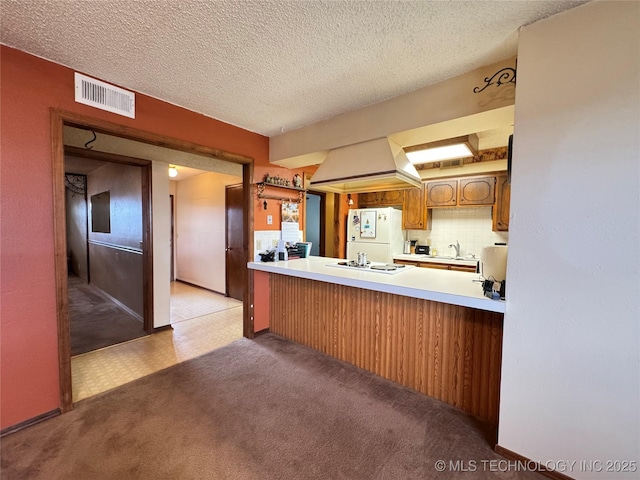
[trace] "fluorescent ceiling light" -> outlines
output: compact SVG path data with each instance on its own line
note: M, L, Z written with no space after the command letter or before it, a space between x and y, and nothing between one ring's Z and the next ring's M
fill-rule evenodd
M406 152L407 157L412 164L422 164L452 159L472 157L475 155L474 154L466 143L458 143L456 144L425 149Z

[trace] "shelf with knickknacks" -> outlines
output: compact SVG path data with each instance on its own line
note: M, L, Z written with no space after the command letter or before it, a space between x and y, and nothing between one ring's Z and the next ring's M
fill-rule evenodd
M261 199L267 199L283 201L294 203L301 203L305 197L304 192L306 191L302 186L302 180L301 176L297 174L293 176L293 181L277 176L271 176L267 173L264 178L263 182L256 183L257 189L257 197ZM276 187L282 189L297 191L297 198L291 198L283 196L269 195L264 193L266 187ZM266 200L263 205L266 210Z

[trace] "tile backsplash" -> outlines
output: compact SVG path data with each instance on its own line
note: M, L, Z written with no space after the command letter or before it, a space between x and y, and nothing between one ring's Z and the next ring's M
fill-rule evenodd
M417 239L419 244L427 244L437 249L438 255L454 255L455 251L447 246L457 241L460 243L461 255L473 254L480 256L484 247L493 245L497 242L508 243L508 232L496 232L492 231L491 207L474 207L472 208L450 208L432 209L428 212L432 217L431 230L424 231L420 230L406 230L406 238L410 240Z
M254 231L254 261L260 261L259 253L263 253L270 249L274 249L281 237L281 230L266 230L258 231ZM302 241L303 233L300 229L299 234L299 241Z

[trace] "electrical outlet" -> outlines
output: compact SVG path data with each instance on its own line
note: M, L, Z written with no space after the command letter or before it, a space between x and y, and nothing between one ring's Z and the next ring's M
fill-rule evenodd
M267 215L267 223L268 225L272 225L273 223L273 216L271 215Z
M255 243L255 248L258 250L262 250L262 240L258 239Z

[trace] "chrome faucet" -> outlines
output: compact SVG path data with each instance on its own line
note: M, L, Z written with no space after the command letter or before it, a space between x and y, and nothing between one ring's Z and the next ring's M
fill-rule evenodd
M447 247L451 248L455 248L456 253L455 258L459 258L460 256L460 245L458 241L456 241L456 244L451 244Z

